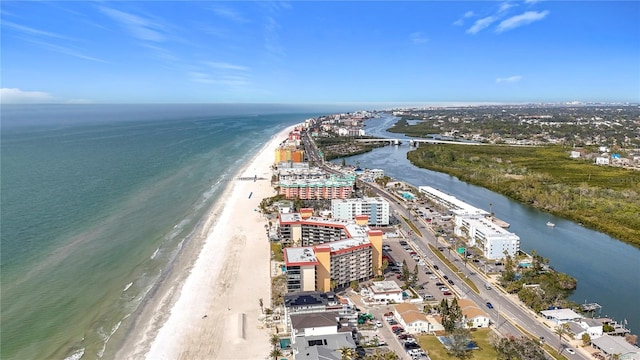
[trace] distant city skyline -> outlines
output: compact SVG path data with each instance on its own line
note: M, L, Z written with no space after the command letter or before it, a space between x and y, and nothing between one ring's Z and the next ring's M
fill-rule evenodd
M455 104L569 102L640 102L640 1L543 1L529 0L448 2L426 1L391 2L375 1L292 1L288 2L210 1L175 2L163 1L99 2L72 1L52 2L9 1L0 2L2 47L1 103L271 103L302 104L406 104Z

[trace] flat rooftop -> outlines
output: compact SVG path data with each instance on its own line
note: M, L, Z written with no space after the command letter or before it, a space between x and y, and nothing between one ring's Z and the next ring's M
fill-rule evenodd
M317 259L314 251L312 247L288 247L284 249L285 255L285 265L293 264L300 265L308 264L310 265L317 264Z
M368 238L349 238L351 239L346 239L330 242L323 244L329 246L332 253L362 245L370 244Z
M371 291L374 293L381 293L398 292L402 292L402 289L398 286L396 282L392 281L376 281L378 282L373 282L373 283L370 287Z
M302 221L302 218L300 213L280 213L280 221L283 222L295 222Z
M569 309L556 309L552 310L547 310L541 311L541 314L547 317L555 318L556 319L560 321L564 321L582 318L583 316L574 312L573 310Z
M489 212L472 206L460 200L453 196L447 194L441 191L436 189L429 186L419 186L419 191L440 199L443 205L449 206L452 208L449 210L460 210L467 214L472 214L489 215Z

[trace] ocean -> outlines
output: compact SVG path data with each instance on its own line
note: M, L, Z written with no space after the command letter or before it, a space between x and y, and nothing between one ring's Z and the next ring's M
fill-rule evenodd
M2 293L0 358L5 359L107 359L113 357L145 302L168 273L199 222L211 208L235 173L275 134L284 127L333 110L274 105L3 105L1 135L1 273Z

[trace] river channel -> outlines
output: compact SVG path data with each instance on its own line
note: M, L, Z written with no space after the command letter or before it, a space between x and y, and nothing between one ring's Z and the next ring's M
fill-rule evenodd
M462 182L453 176L416 167L407 160L406 154L410 150L407 140L403 145L378 148L369 153L353 156L346 159L347 164L355 165L357 161L362 168L383 169L386 175L406 182L414 186L432 186L474 206L489 211L490 206L496 217L511 224L509 230L521 238L521 249L529 253L534 249L544 257L550 259L550 265L557 270L569 274L577 279L578 285L570 299L579 303L598 302L602 307L600 315L610 317L620 322L627 321L627 327L637 334L640 329L640 249L633 247L602 233L588 229L578 224L535 209L483 188ZM385 130L392 126L398 118L389 116L367 120L365 128L367 135L391 138L408 139L405 135L389 133ZM546 226L547 221L554 223L555 227Z

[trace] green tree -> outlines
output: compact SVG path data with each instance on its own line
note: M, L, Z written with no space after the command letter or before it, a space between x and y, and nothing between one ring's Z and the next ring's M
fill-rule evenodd
M546 355L540 343L525 337L515 338L517 337L509 336L511 337L493 338L491 344L498 354L498 360L518 360L522 359L533 360L546 360Z
M554 333L558 335L559 337L560 343L560 347L558 348L558 352L561 352L562 342L562 338L563 336L568 334L569 324L565 323L564 323L560 325L559 325L554 328Z
M402 279L404 283L408 282L410 275L410 274L406 260L403 260L402 267Z
M354 350L355 349L350 348L346 346L343 346L337 350L341 355L341 360L350 360L354 359L356 354Z
M444 328L446 332L451 333L458 327L458 325L462 318L462 312L457 302L457 299L454 298L450 305L445 298L441 302L439 308L442 320L441 321Z
M417 263L414 267L412 276L411 281L411 286L415 286L417 284L419 277L419 269Z
M278 335L276 334L272 334L270 338L270 342L273 347L276 348L278 344L279 346L280 340L280 339Z
M462 328L456 328L448 337L450 341L450 345L448 351L451 355L459 359L467 359L472 357L472 351L468 350L467 346L470 340L470 330Z
M582 341L584 346L587 346L591 344L591 339L589 334L588 333L584 333L581 338Z
M274 358L272 359L277 360L283 356L283 354L282 350L278 348L273 348L275 349L272 349L269 355L269 357Z
M358 290L359 292L359 285L358 281L354 280L355 281L351 281L350 286L353 290L357 292Z

